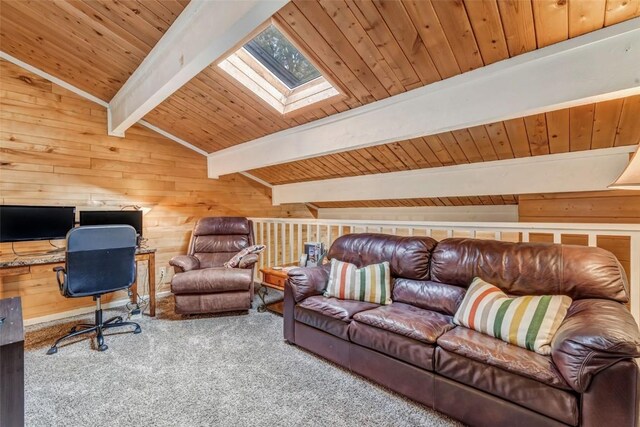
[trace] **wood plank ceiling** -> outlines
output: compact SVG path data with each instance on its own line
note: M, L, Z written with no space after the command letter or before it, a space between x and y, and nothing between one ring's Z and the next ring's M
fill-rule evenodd
M149 122L205 150L211 152L382 99L619 22L640 16L640 0L317 0L293 0L273 17L289 36L339 88L344 96L282 116L213 64L145 117ZM41 1L3 0L0 9L0 50L107 101L111 99L180 13L189 0L75 0ZM474 128L255 170L251 172L268 182L276 184L306 180L485 161L637 143L640 130L632 118L640 115L640 98L634 97L486 125ZM494 197L419 199L392 201L354 202L350 205L391 206L481 204L511 204L517 201L513 195ZM324 202L323 208L336 205Z
M126 0L52 1L2 0L0 8L0 49L24 62L40 69L106 101L111 99L151 50L188 3L188 0Z
M460 197L423 198L415 199L399 199L379 200L328 202L318 202L312 204L319 208L347 208L370 207L411 207L434 206L460 206L483 205L514 205L518 204L518 196L514 195L504 195L500 196L482 196Z
M640 95L630 97L499 122L486 125L383 145L338 153L249 171L252 174L274 185L331 178L481 162L638 144L640 139Z
M638 16L640 12L640 0L464 0L437 1L433 0L322 0L316 1L294 0L279 11L274 18L290 37L343 92L343 97L282 116L213 64L144 118L209 152L218 150L375 101L573 37ZM374 160L385 165L389 161L381 154Z

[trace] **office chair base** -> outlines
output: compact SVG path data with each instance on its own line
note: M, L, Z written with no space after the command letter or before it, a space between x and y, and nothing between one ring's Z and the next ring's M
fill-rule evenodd
M97 350L100 351L104 351L108 349L108 347L104 342L103 330L117 327L132 326L136 327L132 333L137 334L142 332L141 327L136 322L125 322L121 316L118 316L111 318L104 322L102 320L102 309L97 309L95 313L96 323L92 324L83 323L73 326L68 334L58 339L51 348L47 351L47 355L56 354L58 350L57 346L62 341L66 339L89 333L96 332ZM98 307L100 307L99 302L98 303Z

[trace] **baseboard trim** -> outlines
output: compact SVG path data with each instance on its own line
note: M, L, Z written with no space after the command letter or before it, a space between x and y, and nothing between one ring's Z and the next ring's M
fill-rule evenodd
M38 324L66 318L93 312L95 311L95 306L87 306L67 311L34 318L26 319L24 321L24 325L27 326ZM116 307L124 306L130 300L127 298L122 298L102 305L102 307L106 309ZM169 295L172 292L168 290L156 294L156 299Z

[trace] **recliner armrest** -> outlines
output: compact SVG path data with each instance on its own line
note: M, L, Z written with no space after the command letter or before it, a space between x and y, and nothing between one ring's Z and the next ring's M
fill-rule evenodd
M551 355L554 363L564 378L573 389L579 392L586 392L594 375L621 360L640 357L640 331L632 315L621 303L602 299L586 299L574 301L569 310L566 317L553 338Z
M296 303L314 295L321 295L328 283L330 271L330 265L324 265L324 266L297 268L293 269L288 272L288 278L286 282L286 286L290 286Z
M189 271L199 269L200 265L198 258L188 255L179 255L172 258L168 263L175 268L176 273Z

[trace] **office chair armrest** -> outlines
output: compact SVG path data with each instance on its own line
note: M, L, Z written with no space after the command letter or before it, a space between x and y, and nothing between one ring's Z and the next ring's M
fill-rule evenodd
M65 281L66 271L64 267L58 266L53 268L53 271L57 272L56 273L56 278L58 282L60 288L61 290L63 286Z

